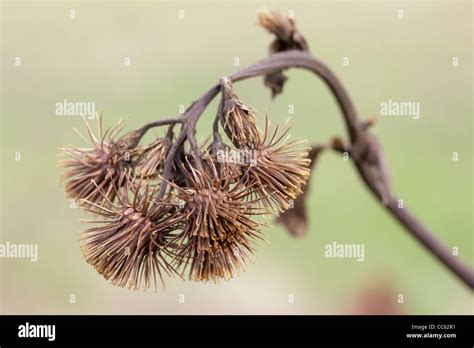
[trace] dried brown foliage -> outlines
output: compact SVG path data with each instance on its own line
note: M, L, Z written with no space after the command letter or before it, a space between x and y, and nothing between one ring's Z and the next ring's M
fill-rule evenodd
M95 214L96 219L86 221L95 225L81 234L80 243L85 259L105 278L118 286L136 289L157 286L157 277L164 281L164 275L185 274L194 281L215 281L229 279L241 270L256 251L257 242L264 239L260 231L259 216L282 213L278 219L294 236L306 232L308 222L305 203L310 169L321 149L313 147L309 153L301 140L289 139L289 128L270 130L267 118L263 133L258 127L257 112L242 101L233 90L232 82L263 75L274 96L281 92L286 78L281 71L294 67L304 68L322 77L335 96L346 122L350 143L345 145L341 138L335 138L329 146L339 152L347 152L366 185L389 212L419 241L470 287L474 287L473 271L456 259L406 208L400 209L393 193L386 159L377 137L368 131L374 120L360 122L346 90L330 69L309 54L306 41L296 28L294 20L272 10L259 13L259 24L275 35L268 58L223 78L198 99L180 117L157 120L121 136L122 123L102 132L102 117L98 117L98 135L86 121L88 147L69 146L61 148L61 180L67 197L78 201L82 208ZM222 97L212 126L213 141L209 146L199 145L196 138L196 123L219 91ZM166 136L146 145L141 145L142 138L150 128L168 126ZM229 139L221 137L220 126ZM176 135L174 130L176 125L182 126Z
M308 229L308 220L309 220L307 211L308 209L306 203L311 181L314 175L314 168L317 158L324 148L322 145L313 145L307 156L310 161L311 176L301 188L302 192L294 201L292 206L287 210L281 213L276 219L277 223L282 224L294 237L300 237L306 234Z
M297 29L294 19L283 16L280 12L273 10L263 10L258 13L258 21L259 25L266 29L271 33L275 35L275 39L271 44L269 48L270 55L279 52L290 50L294 50L309 51L309 48L304 37ZM274 97L281 93L282 93L284 84L288 78L283 74L282 70L278 70L264 76L264 83L272 91L272 97Z

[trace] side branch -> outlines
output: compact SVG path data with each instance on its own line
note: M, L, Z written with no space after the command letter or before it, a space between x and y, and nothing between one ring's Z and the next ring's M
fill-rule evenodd
M191 144L195 143L195 128L198 120L206 108L214 98L220 92L220 84L217 84L209 89L205 94L195 101L192 104L185 112L182 116L183 126L180 134L170 150L165 160L163 172L163 180L160 188L157 194L157 201L161 200L165 195L167 187L167 180L169 180L172 169L175 156L178 150L187 138L191 138Z

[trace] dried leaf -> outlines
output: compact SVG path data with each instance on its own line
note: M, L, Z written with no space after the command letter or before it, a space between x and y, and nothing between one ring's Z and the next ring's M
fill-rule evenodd
M306 196L309 188L311 177L310 175L306 184L301 188L302 192L293 203L293 207L284 212L277 217L276 222L285 226L288 231L295 237L300 237L306 234L308 226L308 221L306 203ZM325 147L321 145L313 145L308 155L308 159L311 161L310 166L311 170L314 166L318 156ZM313 174L313 169L310 173Z
M272 93L272 98L275 98L278 94L282 93L284 84L288 78L280 71L277 72L268 74L264 76L264 85L270 89Z
M309 51L309 48L303 35L296 29L295 21L291 18L283 16L280 12L273 10L263 10L258 13L258 24L276 36L275 40L271 44L269 48L270 55L279 52L290 50L294 50ZM264 77L264 85L271 89L273 98L282 92L284 84L288 78L280 70L266 75Z

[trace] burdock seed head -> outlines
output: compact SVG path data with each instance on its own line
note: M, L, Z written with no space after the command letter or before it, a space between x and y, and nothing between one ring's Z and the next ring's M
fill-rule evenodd
M253 147L260 141L261 133L256 124L256 113L254 109L245 105L234 92L230 80L225 78L221 80L223 109L223 113L221 116L221 124L227 135L232 142L237 147Z
M298 195L302 192L301 188L306 182L310 173L309 165L310 161L307 157L307 149L300 146L305 142L302 140L289 140L289 126L278 135L278 125L272 135L270 133L268 119L267 117L264 135L262 141L257 144L255 148L255 160L243 167L243 178L246 185L250 187L254 187L254 192L253 196L261 197L261 202L265 209L280 212L289 208Z
M94 266L98 273L115 285L135 290L142 288L149 288L152 282L157 289L157 276L164 285L162 274L165 273L169 275L175 271L167 259L170 252L174 231L179 228L182 221L182 215L177 210L176 206L168 197L159 202L155 202L156 186L152 188L148 183L141 179L134 179L127 173L123 173L114 189L116 194L116 203L112 202L106 193L97 185L97 189L102 196L103 200L101 205L89 201L88 203L94 206L102 219L84 222L95 223L99 225L83 232L80 239L81 249L87 262Z
M254 252L254 244L256 239L263 240L259 230L260 224L252 220L253 215L263 214L261 210L255 206L255 202L247 200L246 196L250 194L249 190L239 182L235 182L237 175L230 166L222 165L217 168L212 162L202 163L197 162L196 166L187 165L188 179L189 186L185 188L175 187L178 192L178 196L184 203L184 213L187 223L182 232L177 253L177 264L183 267L183 271L189 268L189 279L199 281L216 281L221 278L229 279L244 267L247 260Z
M82 148L74 146L65 147L60 149L60 154L64 157L58 162L58 166L62 169L61 181L68 197L75 200L79 200L84 199L90 202L99 203L106 198L112 201L115 196L115 192L114 187L124 171L126 171L133 153L131 146L133 142L133 134L129 133L121 137L118 136L124 126L122 122L104 132L102 129L102 114L97 118L98 134L96 137L87 120L85 120L86 128L89 138L84 137L81 133L77 131L80 136L88 142L91 146L87 148Z

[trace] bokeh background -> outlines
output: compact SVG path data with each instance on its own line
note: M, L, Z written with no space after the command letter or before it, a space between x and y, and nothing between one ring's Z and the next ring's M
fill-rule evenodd
M311 219L308 236L295 240L280 225L264 229L271 245L260 249L255 263L233 281L205 285L171 278L165 291L133 292L110 285L85 262L78 246L81 212L70 207L59 184L59 175L56 166L58 147L67 144L85 145L71 128L83 126L80 117L55 116L55 103L63 101L92 101L104 111L106 125L124 117L130 130L155 119L177 115L180 104L187 106L222 76L235 72L234 58L238 56L241 68L265 57L272 37L256 25L256 10L264 6L294 12L298 27L306 37L312 53L328 64L342 80L362 117L378 116L380 103L388 99L421 102L421 119L406 117L381 117L374 131L384 144L394 178L394 189L408 207L450 247L459 247L459 258L473 266L472 201L472 2L209 2L3 2L1 20L2 59L1 66L1 242L39 244L39 261L0 259L0 307L3 314L116 314L121 313L144 314L237 314L332 314L355 313L462 314L473 313L473 298L470 291L420 246L373 200L350 164L334 153L324 153L317 164L309 201ZM273 123L287 120L291 103L294 107L292 135L323 143L336 134L345 134L342 120L333 98L322 82L305 71L291 70L284 94L272 101L260 78L239 83L236 89L245 103L270 116ZM365 244L365 261L324 258L324 246L331 242ZM199 122L199 138L208 137L217 98ZM342 65L343 56L351 59L349 68ZM14 67L15 57L22 58L22 67ZM459 152L459 162L452 161L452 152ZM452 57L459 57L459 66L453 68ZM130 57L131 65L124 67L124 57ZM399 293L404 296L404 304L397 303ZM15 161L15 152L21 152L21 161ZM70 20L70 10L75 10L76 18ZM404 10L404 19L398 19L399 10ZM185 296L185 303L178 302L181 294ZM77 299L70 304L71 293Z

